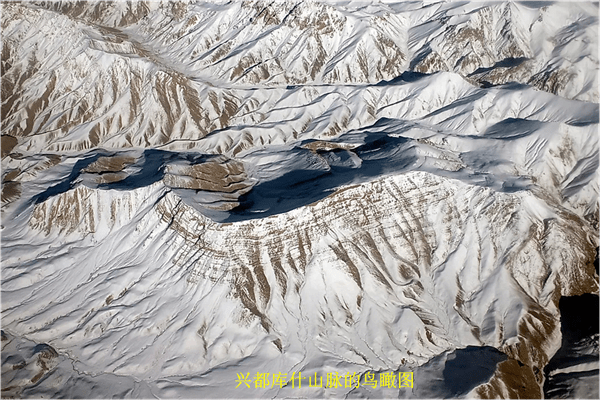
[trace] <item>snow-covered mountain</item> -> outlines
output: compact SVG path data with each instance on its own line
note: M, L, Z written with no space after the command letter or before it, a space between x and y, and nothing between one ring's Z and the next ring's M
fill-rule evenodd
M564 342L559 305L560 297L598 294L597 250L598 246L598 3L465 2L69 2L2 2L2 396L52 397L461 397L540 398L548 381L543 370ZM325 376L329 373L383 374L413 371L413 388L349 387L236 386L239 374L276 373ZM553 362L551 376L570 369ZM597 345L597 330L587 340Z

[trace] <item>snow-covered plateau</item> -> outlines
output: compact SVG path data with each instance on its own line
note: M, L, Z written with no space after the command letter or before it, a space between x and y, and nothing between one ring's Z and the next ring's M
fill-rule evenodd
M252 1L241 2L47 1L1 2L1 117L2 124L1 293L2 398L300 398L518 398L579 397L598 398L599 86L598 2ZM355 373L359 383L343 378Z

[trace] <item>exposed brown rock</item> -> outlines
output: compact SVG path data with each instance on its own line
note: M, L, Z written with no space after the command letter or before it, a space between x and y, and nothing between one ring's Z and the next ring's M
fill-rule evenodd
M8 135L1 135L1 157L3 158L7 156L17 144L18 142L16 138L12 136Z
M497 368L494 375L489 382L478 387L474 392L478 397L487 399L496 398L527 399L539 399L543 398L543 393L540 385L536 380L535 375L531 367L520 362L514 359L509 359L498 364Z
M112 157L100 157L95 161L82 170L82 172L91 173L119 172L129 165L134 164L137 158L125 156L114 156Z
M20 197L21 193L21 183L19 182L7 181L2 183L1 199L2 203L7 203L12 202L16 200Z

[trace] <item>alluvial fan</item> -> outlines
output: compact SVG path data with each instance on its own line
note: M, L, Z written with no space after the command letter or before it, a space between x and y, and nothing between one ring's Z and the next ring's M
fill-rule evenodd
M1 229L2 397L132 398L321 397L427 398L468 397L497 398L598 397L598 315L570 318L576 299L598 302L599 165L598 3L546 2L230 2L27 1L1 3L2 224Z

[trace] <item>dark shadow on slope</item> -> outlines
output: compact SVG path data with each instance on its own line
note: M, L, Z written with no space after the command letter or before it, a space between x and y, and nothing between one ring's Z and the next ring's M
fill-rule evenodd
M586 126L594 124L598 124L600 121L600 104L594 104L595 108L594 112L589 112L586 116L579 119L572 119L565 122L567 124L573 126L579 127Z
M547 378L544 383L544 393L546 398L561 398L572 397L572 384L582 377L599 375L598 368L585 371L577 371L576 366L588 363L595 363L599 362L598 347L599 319L600 308L599 303L599 296L594 294L584 294L580 296L561 297L559 304L561 316L561 325L562 343L560 348L544 369L545 374ZM560 373L550 376L550 372L570 367L575 367L572 372ZM598 386L596 387L594 392L598 393ZM594 382L598 385L598 378Z
M138 169L137 173L131 174L124 179L120 181L108 184L99 185L100 188L109 188L119 190L130 190L151 185L160 180L164 177L166 163L182 160L188 160L192 161L194 158L201 159L203 158L197 154L195 158L194 154L182 153L176 153L167 151L151 149L148 149L143 152L143 157L135 164L134 168Z
M530 58L522 57L515 58L509 57L497 62L493 66L489 67L481 67L474 71L468 76L474 76L488 72L493 70L497 68L510 68L518 66Z
M406 71L398 76L388 81L383 80L374 85L377 86L383 86L394 85L405 82L409 83L411 82L415 82L421 79L433 74L428 74L411 71Z
M481 90L473 93L469 95L462 97L448 105L438 109L430 113L422 118L425 119L435 116L457 107L465 105L480 99L486 95L486 91Z
M509 358L505 354L492 347L485 346L481 347L469 346L466 348L457 350L448 356L443 373L444 378L444 382L449 391L450 397L457 397L466 394L477 386L488 381L493 375L497 364Z
M327 161L328 168L291 171L276 179L260 183L249 192L241 198L242 205L231 211L229 216L224 222L230 222L265 217L286 212L318 201L333 193L338 187L367 180L393 172L397 173L412 170L411 166L415 164L418 159L415 142L410 139L398 137L390 137L384 133L367 133L367 142L352 151L337 149L329 151L317 151L318 155ZM360 166L352 165L351 160L358 157L361 161Z
M432 150L430 146L418 140L401 136L403 132L411 127L392 119L382 118L366 130L353 131L332 140L331 143L352 144L358 146L351 150L339 149L314 151L320 160L313 160L311 169L296 168L274 178L261 181L249 192L240 198L241 205L230 211L228 217L221 222L232 222L265 217L286 212L321 200L333 193L339 187L367 182L382 176L406 173L412 171L423 171L449 178L459 179L470 184L492 188L497 191L511 193L530 188L531 181L528 177L511 175L506 172L512 164L511 160L490 158L487 153L474 150L460 155L467 167L460 170L446 170L443 166L439 166L436 154L441 149ZM476 139L495 140L511 140L517 128L519 135L527 135L535 131L538 121L521 121L514 120L497 126L497 131L490 131L491 138L483 136ZM291 150L285 150L289 159L302 158L309 150L296 147ZM494 148L487 142L487 152ZM508 130L509 134L504 134L503 130Z
M517 82L507 82L507 83L496 85L496 87L500 87L504 90L518 91L522 90L526 90L530 88L531 87L526 84L525 84Z
M165 166L170 163L177 162L186 162L190 164L195 164L208 161L219 156L196 153L173 152L153 149L148 149L143 152L141 157L133 164L128 167L129 169L137 172L132 173L122 180L117 182L98 184L98 188L105 189L130 190L148 186L153 184L163 178L165 173ZM51 197L65 192L73 188L77 181L77 179L84 169L101 157L111 157L119 155L119 152L111 152L99 149L89 153L75 163L68 177L57 184L50 187L32 198L32 203L39 203L44 201Z
M257 160L273 158L274 161L261 166L254 178L257 182L250 191L234 200L240 205L231 210L213 208L199 198L212 198L210 192L196 189L173 189L186 203L216 222L232 222L265 217L282 213L319 201L332 194L340 187L367 182L383 176L401 174L413 171L423 171L444 177L458 179L470 184L492 188L497 191L514 192L529 188L531 183L528 178L507 173L512 162L508 160L489 157L487 153L477 150L461 153L461 158L465 165L461 170L444 169L445 151L420 140L404 137L404 132L416 127L403 121L386 118L382 118L368 128L349 132L331 140L329 145L320 148L318 144L309 148L303 147L318 140L308 140L295 147L269 148L261 149L242 157L241 161L253 163ZM112 156L120 154L99 149L88 153L78 160L67 178L34 197L32 201L39 203L55 195L68 191L81 183L102 189L131 190L151 185L163 179L166 166L172 163L185 164L200 164L222 156L197 153L172 152L147 148L127 170L128 177L116 182L97 184L78 178L82 170L102 156ZM507 140L516 139L515 133L526 135L536 130L537 121L505 120L491 127L486 134L475 139Z
M535 120L529 120L517 118L508 118L489 127L482 136L486 138L505 140L509 140L521 138L530 135L543 126L543 122Z
M32 198L29 203L41 203L49 198L65 192L72 188L73 183L82 170L97 160L98 158L112 154L107 152L98 151L98 152L89 153L81 159L76 162L73 167L69 176L57 184L47 188L47 189Z
M563 344L575 343L599 333L599 314L600 310L599 303L599 296L595 294L584 294L580 296L561 297L559 303L559 307L561 314L561 331L563 338ZM562 348L556 355L568 355L569 351L565 352ZM553 367L555 361L551 360L547 366Z
M414 55L411 61L409 66L409 70L414 71L415 68L432 53L431 45L427 44L424 47Z
M376 387L370 387L362 384L344 394L344 398L352 399L381 398L458 398L463 397L480 384L487 383L492 377L496 369L497 364L509 358L504 354L492 347L486 346L468 346L468 347L447 352L437 355L421 366L412 368L404 366L392 372L394 376L399 377L400 372L413 372L413 382L412 386L403 380L402 386L396 381L395 389ZM367 371L374 374L376 382L381 380L381 373L388 373L388 371ZM364 375L360 379L361 384L365 379Z
M432 358L425 364L414 369L414 384L412 392L407 392L403 389L399 390L399 398L457 398L462 397L478 386L489 381L492 377L498 364L508 358L505 354L491 346L468 346L468 347L444 353Z

